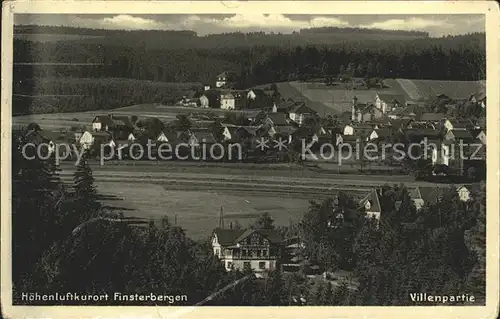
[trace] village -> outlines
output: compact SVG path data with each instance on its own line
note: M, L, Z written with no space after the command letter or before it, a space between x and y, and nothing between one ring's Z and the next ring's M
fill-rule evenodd
M350 88L351 95L350 108L338 115L323 116L305 101L282 98L276 85L245 90L234 90L231 85L235 75L224 71L214 81L214 89L209 84L183 97L172 109L181 110L173 121L165 122L160 118L139 114L127 115L110 113L95 116L89 128L82 131L69 130L56 132L35 128L29 137L32 143L48 143L50 152L69 150L55 146L65 143L74 143L86 152L89 159L108 156L106 166L113 166L116 160L148 160L127 151L132 144L145 145L152 142L157 148L164 144L176 145L181 143L196 148L218 144L225 148L236 142L244 148L242 158L219 157L203 159L223 168L231 162L251 163L255 165L274 163L290 163L307 166L336 164L336 173L363 175L371 170L393 174L409 175L415 181L426 180L437 184L417 184L410 188L411 199L418 211L427 204L436 204L443 189L439 184L454 185L461 202L468 203L475 185L486 177L486 134L485 119L486 97L484 91L452 92L444 89L430 101L413 101L407 95L374 92L375 100L363 100L355 95L363 90L359 81L355 82L358 90ZM303 244L298 236L286 238L273 229L247 229L224 224L224 215L221 207L218 227L213 230L211 240L213 251L227 270L251 268L259 276L277 268L293 272L308 262L300 258L300 251ZM366 159L347 159L347 164L341 165L338 155L318 164L300 153L301 140L311 145L312 150L317 152L326 144L333 145L337 151L346 145L401 143L407 153L409 144L422 145L425 140L439 146L428 153L427 158L412 160L404 158L398 162L387 158L368 163ZM356 188L360 207L368 217L379 221L382 211L380 201L381 191L376 182ZM356 281L346 272L329 273L315 265L307 265L312 279L318 275L334 284L348 283L349 289L356 289ZM445 111L459 106L466 105L481 114L477 119L465 119L451 116ZM477 152L472 147L466 148L465 157L450 158L450 148L461 142L466 145L480 146ZM186 151L184 157L178 154L171 160L186 159L194 163L198 158ZM342 214L338 214L328 223L333 227ZM62 156L69 162L75 159L69 153ZM432 112L425 104L435 106L436 111ZM272 148L273 142L283 147ZM250 183L243 178L240 183ZM392 177L387 176L386 181L390 182Z
M486 230L490 225L488 191L495 162L487 159L487 139L494 140L494 113L488 115L496 97L486 90L487 46L493 34L484 29L494 12L484 7L484 14L451 11L441 15L377 12L343 14L339 9L307 14L307 8L297 7L297 13L264 13L268 6L252 6L252 15L241 2L236 9L224 4L221 13L175 13L179 6L142 14L15 13L12 33L12 81L6 81L12 94L8 136L10 192L6 226L11 227L12 241L6 252L11 254L12 304L18 306L148 306L167 311L168 305L200 312L200 306L319 306L338 315L345 306L410 306L487 305L487 270L491 266L486 247ZM79 300L65 296L87 296Z

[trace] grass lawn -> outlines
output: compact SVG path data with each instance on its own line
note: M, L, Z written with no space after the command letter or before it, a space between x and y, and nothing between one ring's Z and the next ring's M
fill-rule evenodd
M308 210L309 204L307 200L290 198L282 199L277 197L245 196L234 195L221 192L191 191L175 191L165 190L161 185L145 184L139 188L135 185L129 185L125 183L105 182L96 182L99 192L105 195L112 195L123 200L118 202L114 201L107 204L134 209L123 212L127 215L150 218L157 220L166 215L173 224L177 214L177 225L183 227L191 238L196 239L207 238L213 229L218 226L221 205L223 207L225 218L225 226L229 228L229 222L237 220L244 228L252 222L263 212L269 212L274 219L276 225L289 225L290 218L294 221L301 220L303 214Z

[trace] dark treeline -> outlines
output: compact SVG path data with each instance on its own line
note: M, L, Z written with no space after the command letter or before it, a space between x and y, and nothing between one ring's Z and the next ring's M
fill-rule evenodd
M141 42L145 42L149 48L164 49L193 48L217 48L246 47L258 45L271 46L275 45L286 46L294 46L312 44L324 44L329 45L350 42L368 41L377 42L381 40L409 40L428 37L426 33L410 32L405 31L352 28L323 28L302 30L291 34L256 32L232 32L199 36L194 31L150 30L113 30L50 26L22 25L15 27L15 38L28 39L35 41L57 41L71 38L87 44L112 44L132 46L140 46Z
M61 26L35 25L18 25L14 27L14 33L19 34L65 34L102 36L109 35L138 34L142 35L147 34L174 34L198 37L197 33L189 30L121 30L101 29L83 28L79 27ZM392 30L387 30L374 28L330 27L317 27L315 28L304 28L299 30L299 33L309 34L320 33L336 34L339 33L354 33L377 34L400 35L428 37L428 32L418 31ZM263 36L276 34L274 33L254 32L246 32L247 35L259 35ZM242 34L242 32L228 32L217 34L210 34L203 37L209 37L217 35L221 35Z
M31 81L26 81L22 90L15 91L13 98L13 115L67 112L77 112L110 109L139 104L154 103L172 105L191 91L201 88L201 83L172 83L147 81L119 78L77 78L46 77L42 78L36 78ZM37 96L33 97L29 96L33 91Z
M14 50L15 62L92 63L97 63L102 65L92 66L15 65L15 90L23 90L23 81L34 77L47 76L91 77L113 77L170 82L198 82L213 83L216 75L224 70L233 71L241 75L237 85L243 87L273 82L334 75L350 70L354 76L368 77L455 80L484 80L485 60L484 33L471 35L433 39L395 42L389 41L380 42L374 47L367 43L346 43L340 46L300 46L291 48L275 46L255 46L250 48L188 49L150 49L145 43L138 47L129 47L122 45L87 44L78 42L38 43L15 39Z
M308 34L323 33L330 34L341 33L356 34L360 33L369 34L377 34L400 35L425 37L429 36L428 32L418 31L393 30L387 30L374 28L366 29L368 28L336 27L318 27L316 28L308 28L300 29L300 34Z
M167 35L171 34L191 36L197 36L196 32L185 30L174 31L166 30L123 30L101 29L83 28L79 27L61 26L35 25L16 25L14 28L14 34L63 34L82 35L105 36L118 36L126 34L133 34L144 35L145 33L154 35L163 34Z

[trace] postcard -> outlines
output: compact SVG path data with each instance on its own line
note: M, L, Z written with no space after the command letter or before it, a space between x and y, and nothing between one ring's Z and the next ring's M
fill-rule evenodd
M1 204L1 309L3 318L224 318L341 318L496 318L499 313L499 69L499 4L485 1L344 2L340 1L79 1L7 1L3 3L2 29Z

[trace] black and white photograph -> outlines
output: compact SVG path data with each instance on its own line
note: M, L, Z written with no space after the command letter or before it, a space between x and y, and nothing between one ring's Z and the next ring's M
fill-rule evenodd
M13 1L4 6L2 52L2 318L20 318L15 309L21 307L25 316L38 317L29 307L65 309L78 305L79 317L100 315L99 309L116 309L116 316L138 306L162 310L162 316L203 316L204 308L229 317L234 306L247 318L273 306L275 316L312 316L317 308L323 316L337 314L337 309L366 309L370 306L398 307L399 311L418 312L419 308L458 318L495 318L498 314L499 287L498 220L498 35L498 4L478 1L468 7L455 2L437 2L434 13L429 3L397 10L388 2L369 1L365 8L340 2L309 3L319 8L308 12L308 2L238 2L134 3L133 7L96 1L80 7L40 1L34 10ZM350 312L348 316L370 318L370 312ZM92 305L96 312L85 312Z

